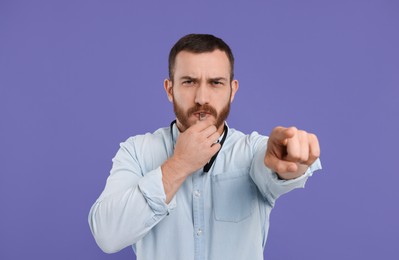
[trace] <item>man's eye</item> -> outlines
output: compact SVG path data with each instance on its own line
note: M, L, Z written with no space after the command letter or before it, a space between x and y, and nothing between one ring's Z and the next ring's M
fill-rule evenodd
M218 85L216 86L220 85L222 85L224 84L220 81L213 81L213 85Z
M194 82L191 80L185 80L187 81L183 81L183 85L192 85Z

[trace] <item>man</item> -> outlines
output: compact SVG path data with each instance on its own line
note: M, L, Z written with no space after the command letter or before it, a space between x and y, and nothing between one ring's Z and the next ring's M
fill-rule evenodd
M276 127L268 138L255 132L247 135L228 127L225 122L238 87L238 81L234 79L234 58L229 46L222 40L211 35L191 34L180 39L172 48L169 57L169 79L165 79L164 86L169 100L173 103L176 119L169 128L161 128L153 133L132 137L122 144L113 161L113 166L104 191L91 209L88 222L98 245L107 253L116 252L127 246L132 245L138 260L241 259L262 259L268 231L270 212L279 196L295 188L303 187L306 180L316 170L321 168L318 158L320 153L318 141L316 136L292 127L288 128Z

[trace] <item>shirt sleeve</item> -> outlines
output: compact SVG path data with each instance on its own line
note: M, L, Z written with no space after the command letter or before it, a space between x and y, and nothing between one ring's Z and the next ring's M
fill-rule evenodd
M169 204L165 203L166 197L163 186L162 179L162 174L160 166L149 172L143 173L137 158L133 140L129 140L121 144L120 148L113 160L113 165L104 190L92 207L89 214L89 224L93 235L97 243L102 250L107 253L112 253L120 250L137 242L176 207L176 202L174 197Z
M305 173L297 178L289 180L283 180L278 178L277 174L270 169L265 166L264 162L264 158L266 151L268 138L261 138L263 139L257 143L250 171L251 177L257 186L262 195L267 199L271 206L274 206L275 202L277 198L286 193L294 189L299 188L304 188L306 182L309 177L312 176L313 172L322 168L320 160L318 159L311 165Z

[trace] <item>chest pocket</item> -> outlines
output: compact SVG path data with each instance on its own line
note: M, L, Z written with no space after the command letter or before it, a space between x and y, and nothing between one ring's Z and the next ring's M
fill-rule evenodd
M215 219L220 221L239 222L249 217L252 213L255 204L256 192L256 188L248 173L248 169L239 169L241 170L232 171L220 174L212 175L212 192L213 208Z

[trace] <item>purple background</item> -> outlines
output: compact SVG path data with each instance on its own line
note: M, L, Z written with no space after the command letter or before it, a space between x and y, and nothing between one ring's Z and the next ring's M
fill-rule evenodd
M131 247L112 255L105 255L96 245L87 224L88 211L103 188L119 143L132 135L153 131L168 124L173 118L172 108L163 90L163 80L167 75L167 57L169 49L179 37L191 32L216 34L229 42L236 56L236 76L240 81L240 88L233 105L228 125L248 133L255 130L266 135L276 125L295 125L318 134L322 148L323 170L310 179L305 190L297 190L280 198L272 214L269 237L265 252L265 259L399 259L398 123L399 101L399 5L395 0L355 1L310 1L284 0L237 3L226 1L112 1L2 1L0 8L0 259L135 259Z

